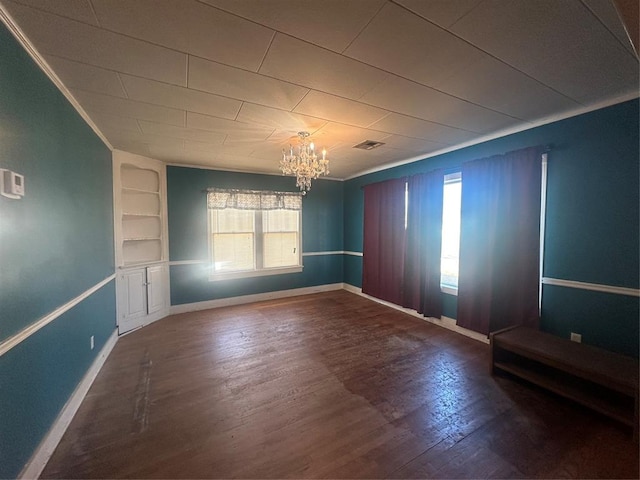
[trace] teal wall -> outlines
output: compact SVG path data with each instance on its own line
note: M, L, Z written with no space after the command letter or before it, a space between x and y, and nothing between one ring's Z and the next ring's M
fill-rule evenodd
M289 177L242 173L169 166L167 170L167 187L170 261L208 260L206 190L210 187L286 191L296 191L294 178ZM210 282L206 264L186 265L172 265L170 269L171 305L177 305L237 296L343 282L343 255L303 256L304 272L298 273ZM315 180L312 185L312 189L303 199L302 232L303 252L342 251L343 229L343 191L341 182L326 180Z
M113 274L114 266L111 153L4 27L0 24L0 167L11 169L25 176L26 196L19 201L0 197L0 341L6 339ZM10 478L18 475L115 328L115 285L110 283L0 357L0 478ZM90 335L95 336L95 350L90 350Z
M552 147L549 155L544 275L553 278L634 288L639 288L639 167L639 102L634 100L442 155L348 180L344 186L344 250L362 252L363 185L387 179L443 168L447 171L458 171L463 162L534 145L547 145ZM639 298L544 285L543 292L542 329L567 338L570 331L582 333L584 342L638 357L639 325ZM350 257L345 263L345 282L361 287L361 257ZM456 318L456 297L444 294L444 315Z

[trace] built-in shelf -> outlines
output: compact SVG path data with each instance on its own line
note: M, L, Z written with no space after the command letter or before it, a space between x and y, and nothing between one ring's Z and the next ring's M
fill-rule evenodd
M122 252L122 261L125 266L138 265L163 260L163 235L162 208L160 184L160 175L158 171L124 163L120 168L121 185L120 192L121 215L120 219L122 236L121 246Z

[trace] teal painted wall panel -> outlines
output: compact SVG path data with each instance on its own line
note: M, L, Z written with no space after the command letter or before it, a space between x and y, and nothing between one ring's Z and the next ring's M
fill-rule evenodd
M2 25L0 29L0 120L0 167L11 169L25 176L25 197L18 201L0 196L1 239L0 244L0 304L4 307L0 329L0 340L13 334L112 274L114 266L111 153L91 130L57 89L36 66ZM33 301L36 292L38 300Z
M251 174L169 166L167 169L170 261L201 260L208 261L206 189L211 187L285 191L296 191L295 182L291 177ZM303 256L304 269L301 273L209 282L206 264L190 265L172 265L170 271L171 305L184 304L237 296L342 282L343 261L341 255ZM343 236L343 191L341 181L317 180L312 183L312 189L303 199L302 234L303 252L341 251Z
M583 337L581 342L628 355L638 357L639 351L640 327L640 301L638 297L628 296L549 285L543 285L543 304L542 329L564 338L570 338L570 332L580 333Z
M14 348L0 358L0 442L0 478L13 478L20 472L74 390L114 330L115 326L115 281L112 281L79 304ZM89 337L94 334L95 346L91 351Z
M0 166L25 175L25 197L19 201L0 197L0 340L8 338L110 276L114 270L113 216L111 153L4 27L0 27ZM14 348L0 358L0 479L17 476L115 327L115 287L112 282ZM89 350L90 335L95 336L95 350Z
M640 220L639 149L639 101L634 100L431 158L348 180L344 185L345 215L344 242L345 250L362 252L362 221L363 203L362 185L442 168L447 172L457 171L464 162L535 145L552 146L549 156L544 275L553 278L638 288L640 280L639 243ZM618 295L610 301L620 306L616 310L625 319L616 323L622 331L614 336L602 334L602 343L613 351L635 351L620 339L631 338L637 343L638 316L628 307L629 299ZM581 310L569 288L555 294L564 300L562 312L558 307L562 302L546 303L549 299L544 299L542 328L564 336L565 330L558 322L566 310ZM361 265L345 261L345 282L361 287ZM594 332L604 332L607 327L602 318L594 314L591 320L585 320L591 339L599 336ZM445 315L456 319L456 298L443 295ZM599 298L597 293L586 292L595 299Z

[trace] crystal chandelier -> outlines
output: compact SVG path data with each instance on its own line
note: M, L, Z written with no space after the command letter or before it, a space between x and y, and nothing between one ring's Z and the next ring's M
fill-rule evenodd
M296 175L296 186L299 187L303 195L310 190L312 179L316 179L321 175L325 175L329 174L329 161L326 157L326 150L322 149L322 156L320 157L316 154L315 147L313 142L308 142L309 133L302 131L297 133L300 141L296 152L294 154L294 148L291 144L288 153L284 148L280 165L283 175Z

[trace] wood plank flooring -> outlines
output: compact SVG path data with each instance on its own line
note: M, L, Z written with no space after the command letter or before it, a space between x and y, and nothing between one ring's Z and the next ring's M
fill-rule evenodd
M119 340L44 471L41 478L609 478L638 478L638 447L628 429L604 417L514 379L489 375L489 346L347 292L339 291L171 316Z

